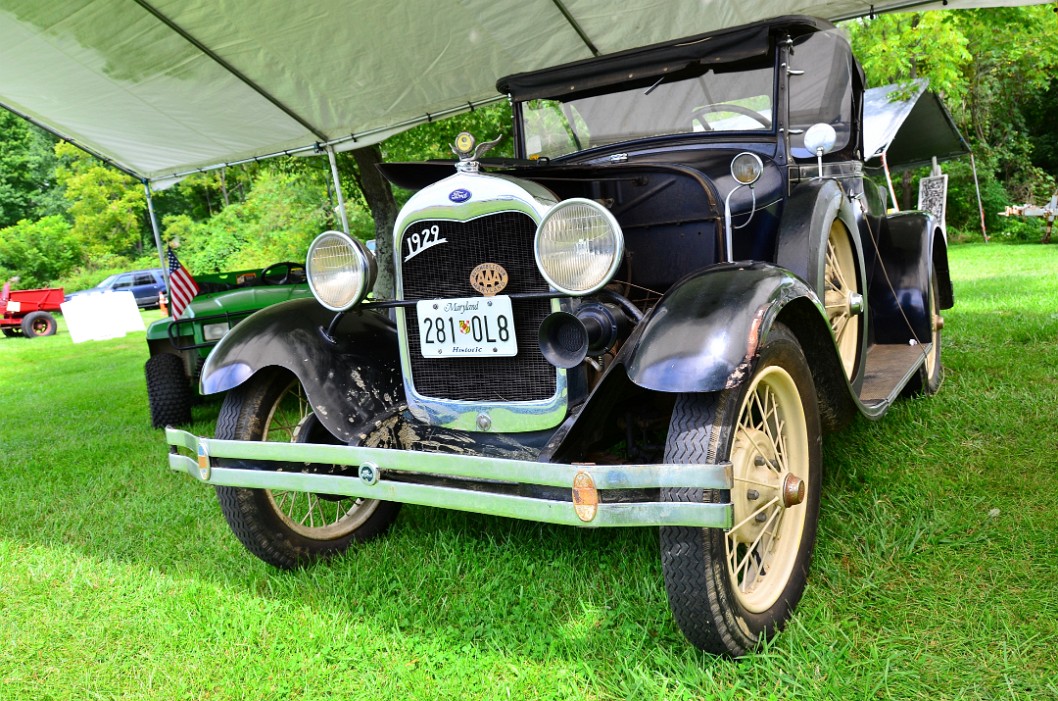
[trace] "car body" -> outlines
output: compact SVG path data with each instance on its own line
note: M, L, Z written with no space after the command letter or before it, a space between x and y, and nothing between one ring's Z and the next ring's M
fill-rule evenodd
M668 602L683 633L699 648L726 655L747 654L782 628L803 592L816 533L822 468L821 439L859 414L877 420L904 393L934 393L940 384L940 310L953 305L943 231L927 213L887 214L883 193L863 175L863 74L843 34L827 21L787 17L502 79L497 88L512 97L517 158L487 164L470 134L457 138L458 164L389 164L383 171L392 181L417 190L398 215L392 241L396 299L365 301L375 262L356 242L333 231L320 236L308 253L309 283L322 307L305 300L271 307L247 320L216 346L201 373L204 392L228 391L213 439L169 430L170 467L215 485L231 529L254 555L285 568L329 556L385 531L404 502L585 527L658 526Z
M72 297L84 295L117 291L130 291L135 298L137 306L142 308L155 307L159 306L159 298L166 290L164 274L162 268L153 268L117 273L109 276L93 288L72 292L65 295L65 301L69 301Z
M295 299L311 298L302 263L283 262L271 265L262 270L247 270L225 273L200 275L195 279L202 291L182 311L178 318L168 317L154 321L148 327L146 337L150 356L144 365L152 424L156 427L185 424L191 422L191 407L194 402L201 368L209 352L237 323L265 307Z

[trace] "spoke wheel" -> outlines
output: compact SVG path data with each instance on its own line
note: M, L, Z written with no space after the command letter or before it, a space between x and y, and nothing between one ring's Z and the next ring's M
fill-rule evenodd
M836 218L831 227L828 236L824 269L824 279L823 300L833 332L836 345L847 377L854 378L860 347L860 328L863 300L856 268L853 244L844 224Z
M727 569L735 595L745 608L756 613L765 611L776 603L791 578L807 512L799 507L804 499L805 483L815 479L808 458L807 432L804 412L795 382L783 367L773 366L764 369L753 381L736 420L732 450L734 525L725 535Z
M264 490L274 510L288 528L306 537L328 539L341 538L352 533L364 523L378 507L381 502L361 498L281 490ZM266 441L291 442L331 442L312 412L301 384L293 381L280 395L266 424Z
M777 324L762 348L752 377L739 388L708 394L681 395L676 401L666 447L666 463L708 463L731 460L733 479L732 490L664 489L661 493L666 500L732 504L733 520L730 530L661 527L662 563L670 605L679 627L694 645L714 653L737 656L750 652L781 629L803 594L817 527L821 474L820 429L815 391L803 353L791 331Z
M395 519L400 507L399 503L334 495L281 490L217 487L218 498L232 531L248 550L263 560L278 567L291 568L344 552L354 542L369 540L384 533ZM337 443L316 418L299 382L287 372L262 372L226 396L218 421L216 434L218 438L288 442ZM345 469L332 465L327 471L338 473Z

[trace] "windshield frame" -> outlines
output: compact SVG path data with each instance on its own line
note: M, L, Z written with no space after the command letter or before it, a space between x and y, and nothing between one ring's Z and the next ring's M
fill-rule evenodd
M774 49L754 59L725 64L691 65L648 82L645 78L559 99L551 98L535 98L514 102L516 148L519 157L534 160L562 161L616 149L628 144L675 140L728 141L777 137L780 120L778 54ZM561 138L560 130L565 129L569 150L556 149L553 144L548 148L531 142L534 137L546 137L546 132L531 125L549 117L532 117L534 110L529 105L540 100L548 102L550 116L561 114L564 121L557 129L553 126L550 136ZM728 117L710 125L704 116L694 116L703 108L727 104L761 113L744 102L759 99L767 100L766 113L757 119L735 110L722 110ZM635 103L649 95L666 88L673 94L668 97L683 103L661 102L635 116ZM580 138L591 136L582 132L586 125L585 109L605 112L591 116L597 126L609 127L611 131L601 131L597 142L583 145ZM738 77L755 74L754 82L761 90L737 95ZM705 128L725 121L738 123L739 127L714 130ZM614 128L637 122L641 130ZM657 109L658 105L672 109L668 114ZM655 132L651 118L661 125ZM620 114L619 120L611 121L612 114ZM580 129L570 121L580 121ZM720 96L710 92L721 90Z

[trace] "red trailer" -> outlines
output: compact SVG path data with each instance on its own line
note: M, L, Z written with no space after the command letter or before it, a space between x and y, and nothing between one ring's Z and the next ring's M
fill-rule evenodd
M6 337L19 336L31 337L53 335L57 330L56 320L50 312L59 311L64 298L63 288L35 289L10 291L6 299L0 294L0 330Z

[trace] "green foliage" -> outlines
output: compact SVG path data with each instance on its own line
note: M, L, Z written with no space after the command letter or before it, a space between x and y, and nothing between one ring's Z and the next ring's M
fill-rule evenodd
M23 219L15 225L0 230L0 279L5 280L14 275L20 276L19 288L47 287L70 271L79 262L79 247L71 232L70 224L63 217L53 215L34 221Z
M872 20L860 19L847 24L851 42L866 74L869 86L880 86L920 78L928 79L933 90L956 102L962 99L968 89L964 77L964 71L972 62L972 56L967 48L969 40L961 30L957 13L926 12L914 14L898 13L881 15Z
M13 114L0 108L0 228L11 226L23 219L33 219L62 211L56 207L57 194L51 176L55 163L52 137Z
M61 142L54 148L60 162L55 172L57 180L65 189L65 196L69 203L69 212L73 220L73 234L79 240L88 261L108 253L126 255L142 251L145 231L143 227L146 203L143 187L134 178L106 165L67 142Z
M1058 90L1051 86L1058 66L1058 45L1053 41L1058 22L1050 5L969 11L882 15L873 20L857 20L846 24L855 50L863 65L870 85L878 85L916 78L928 78L931 89L942 96L975 154L986 224L990 234L1017 239L1038 239L1039 224L998 217L1007 205L1029 202L1045 203L1055 188L1058 165L1058 125L1052 117L1058 109ZM980 238L980 216L970 163L965 159L944 165L949 177L948 224L953 233L972 238Z
M163 218L162 225L165 240L179 247L180 260L193 272L211 272L258 267L281 261L302 261L312 239L322 231L334 225L326 196L327 190L320 171L285 172L280 168L262 168L243 202L234 202L206 221L196 222L186 215L171 215Z
M423 124L389 138L381 144L384 160L388 162L413 161L432 159L455 159L451 146L459 132L466 131L472 133L479 143L502 137L500 143L489 152L489 156L513 156L513 130L510 107L504 101L430 123Z

